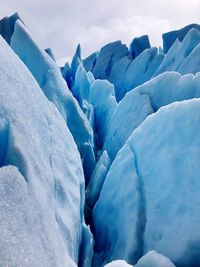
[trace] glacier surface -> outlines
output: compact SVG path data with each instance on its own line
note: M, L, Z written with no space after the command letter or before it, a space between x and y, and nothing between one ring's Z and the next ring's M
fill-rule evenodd
M119 41L107 44L82 60L80 44L78 45L73 58L62 67L58 67L53 51L49 48L44 50L39 47L17 13L0 21L0 197L0 266L59 267L112 267L132 266L139 267L200 267L200 214L198 210L200 203L200 166L200 136L198 127L200 123L200 25L192 24L178 30L163 34L163 48L152 47L147 35L134 37L129 47Z
M0 108L1 158L1 166L10 165L17 166L19 173L15 168L1 169L2 185L0 194L4 199L2 206L10 208L8 218L1 212L2 220L6 218L1 237L1 247L10 242L15 248L15 255L24 255L24 262L15 262L24 266L36 265L41 266L73 266L68 260L78 261L79 249L82 234L84 195L84 177L79 153L72 136L63 119L54 105L45 97L32 75L1 37L0 42L0 55L1 59L0 70ZM5 263L3 255L0 257L1 265L11 264L13 255L11 246L7 254ZM37 252L44 259L34 264L34 258L37 258ZM21 240L18 228L22 231L25 241ZM13 192L13 199L8 193L8 200L5 190ZM19 186L17 180L21 184L22 192L18 190ZM9 225L9 220L13 214L13 222ZM34 230L29 231L35 220ZM18 220L19 212L24 216ZM14 182L12 188L10 179ZM12 234L6 235L6 230ZM15 232L19 234L15 239ZM25 229L23 233L23 225L25 225ZM27 206L30 201L30 207ZM25 242L29 243L28 247Z

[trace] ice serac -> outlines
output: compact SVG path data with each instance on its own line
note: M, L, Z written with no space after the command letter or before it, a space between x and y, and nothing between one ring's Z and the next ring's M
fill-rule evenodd
M86 70L92 72L96 63L98 55L98 52L96 52L92 54L85 59L83 61L84 66Z
M137 57L133 60L127 59L128 58L123 58L114 65L112 70L110 74L109 80L115 85L115 89L116 97L117 101L120 101L128 91L129 91L149 80L150 80L159 67L165 55L159 54L157 48L153 47L145 50Z
M196 24L190 24L185 27L178 30L165 33L162 35L163 39L163 49L164 53L167 53L176 40L177 38L180 41L182 41L189 31L194 28L200 31L200 25Z
M107 151L112 161L120 149L126 142L128 138L135 129L144 121L146 117L154 112L152 108L150 100L148 95L138 93L133 91L126 96L118 105L114 114L113 115L112 119L108 125L105 137L105 141L103 147Z
M121 100L127 92L131 90L137 86L147 81L152 77L159 67L164 57L164 54L159 52L157 48L151 48L148 37L147 35L136 38L134 38L130 46L130 50L124 45L119 41L114 42L107 45L102 48L98 54L93 54L89 57L82 61L87 71L91 71L96 79L106 79L114 84L115 89L115 93L117 101ZM95 56L95 63L92 63L94 59Z
M133 59L137 57L142 51L151 47L148 36L146 35L143 36L134 38L130 45L130 49L128 50L130 50L131 58Z
M116 62L112 68L111 72L109 76L109 81L114 84L116 100L119 102L123 97L126 93L126 89L124 85L124 80L126 73L127 70L132 61L128 56L126 56L122 58L117 62Z
M120 151L112 164L105 181L98 201L94 209L93 218L93 230L96 241L94 258L100 266L105 262L114 259L125 259L129 263L134 264L139 255L150 250L155 250L171 259L176 266L195 267L200 265L200 252L199 245L200 239L199 230L200 214L195 210L200 204L199 192L200 188L199 170L200 150L200 135L197 129L200 122L200 99L193 99L186 101L178 102L165 106L149 117L132 133L126 144Z
M167 71L177 71L181 73L181 74L194 73L194 74L199 71L200 71L198 56L200 44L200 31L197 31L199 30L192 28L186 35L182 42L181 42L177 39L172 46L166 55L162 62L160 66L154 75L155 76L159 74L163 73Z
M105 179L110 167L111 163L111 161L106 151L104 151L100 157L97 163L93 172L89 183L86 189L86 193L85 214L86 222L89 223L91 222L92 212L93 209L98 199L104 183Z
M66 62L64 66L65 67L61 67L61 72L63 77L67 83L68 86L70 90L71 90L73 82L74 82L72 79L72 72L68 62Z
M138 169L143 181L146 203L146 215L147 219L144 234L144 252L154 249L170 258L174 262L176 266L200 266L200 253L199 244L200 240L199 229L200 214L196 210L200 202L199 192L200 188L200 180L198 175L200 168L198 163L200 158L200 137L197 130L200 120L200 100L193 100L178 102L167 106L161 109L153 116L148 117L138 130L135 131L130 141L131 145L137 156Z
M75 74L75 77L73 86L71 90L73 94L76 98L78 101L80 106L85 113L87 112L89 100L90 88L92 83L82 63L78 65L78 67Z
M42 267L59 266L74 266L78 261L81 242L82 230L84 223L83 215L84 197L84 177L79 153L73 138L65 122L55 106L45 97L36 81L23 63L0 36L0 56L1 60L0 69L0 138L1 163L0 174L0 212L1 216L0 239L0 266L37 266ZM6 165L15 165L18 169L11 167L2 167Z
M9 17L4 17L4 18L0 20L0 35L2 35L2 37L8 42L6 43L10 43L11 37L14 31L15 22L19 19L21 18L19 17L18 13L16 13L14 14Z
M200 51L200 43L199 43L188 56L182 63L178 70L181 74L193 73L194 74L198 73L200 70L200 61L199 57Z
M76 100L72 95L67 86L66 83L62 77L60 70L57 66L55 62L48 56L46 52L41 50L33 40L23 24L18 20L15 24L15 29L11 39L11 46L16 53L26 65L37 81L42 90L45 95L50 101L54 103L66 122L73 136L79 150L83 162L84 172L87 179L89 179L95 164L95 158L93 148L94 147L93 140L93 132L84 114L81 110Z
M130 94L139 93L142 95L147 95L151 101L151 105L155 113L161 107L177 101L181 101L196 98L200 98L200 72L195 75L192 74L182 75L176 72L165 72L154 79L137 88L136 88L135 92L131 92Z
M124 83L122 87L124 87L126 91L127 92L149 80L150 80L153 75L162 62L164 55L158 53L158 49L154 47L152 47L152 48L144 50L136 59L132 61L128 68L124 79Z
M169 104L176 101L180 101L200 97L200 74L198 73L195 75L189 74L181 76L181 74L174 72L165 72L146 83L136 88L128 93L127 94L118 105L107 128L105 141L103 146L107 151L112 161L120 149L126 142L128 138L131 134L146 118L146 117L155 112L161 107Z
M106 135L107 129L111 120L111 118L116 109L117 105L115 97L115 93L113 85L108 81L106 80L95 80L91 86L90 88L89 101L92 105L94 110L95 121L95 125L94 130L96 133L96 143L100 149L101 149L105 139Z
M94 77L100 79L105 79L108 77L115 62L119 61L122 57L129 55L129 52L127 47L120 42L122 41L115 41L117 42L110 43L105 46L102 48L101 49L98 55L96 63L93 70Z
M150 251L141 258L135 266L136 267L176 267L168 258L163 255L158 253L154 250Z
M72 81L72 85L73 87L74 78L75 80L75 75L79 65L80 65L81 61L81 48L79 43L78 45L75 52L74 56L71 63L71 71Z

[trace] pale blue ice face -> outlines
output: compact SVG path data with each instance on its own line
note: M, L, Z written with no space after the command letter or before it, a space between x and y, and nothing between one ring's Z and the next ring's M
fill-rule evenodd
M82 215L83 197L81 189L84 183L84 178L79 154L72 136L66 125L66 123L56 108L45 96L34 78L22 62L1 36L0 41L0 53L1 57L0 78L1 82L0 89L0 123L1 151L0 163L2 167L0 171L1 189L0 195L1 201L1 218L0 265L8 265L37 266L74 266L73 261L78 262L78 250L81 240L82 224L83 220ZM71 214L61 211L66 208ZM65 146L65 156L62 154ZM64 241L66 237L69 243ZM14 165L6 167L4 165ZM70 203L70 199L75 201ZM76 174L73 179L73 173Z

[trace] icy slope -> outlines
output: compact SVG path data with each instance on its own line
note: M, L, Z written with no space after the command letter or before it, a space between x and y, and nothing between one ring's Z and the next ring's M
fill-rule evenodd
M126 142L131 133L145 120L147 116L157 111L161 107L169 104L176 101L180 101L200 97L200 77L199 72L196 76L189 74L182 77L179 73L173 72L166 72L148 82L136 88L132 91L127 94L118 105L107 128L106 137L103 145L104 149L108 151L109 156L114 159L116 155L119 150Z
M0 191L1 201L1 207L0 248L0 266L75 266L71 261L78 262L79 250L82 234L84 195L84 179L80 157L72 136L63 119L53 104L47 100L31 74L22 62L7 45L4 40L0 37L0 56L1 60L0 69L0 110L1 166L8 165L13 165L19 168L9 167L0 169L1 183Z
M86 178L89 179L95 163L93 138L93 132L89 124L79 106L77 102L73 97L61 75L60 71L53 60L49 57L45 51L42 51L32 39L22 22L20 20L16 20L14 32L11 38L11 46L15 52L21 59L26 65L37 81L40 87L44 93L47 98L54 103L63 117L67 124L73 136L81 155L83 161L83 165ZM90 164L87 164L89 160Z
M108 262L113 259L122 258L134 264L144 252L154 249L170 258L178 266L199 266L199 251L198 246L200 238L198 233L200 218L197 208L200 204L199 192L200 188L199 170L200 150L200 137L197 128L200 122L200 99L171 104L165 107L146 119L143 124L134 131L123 148L119 152L110 169L105 181L98 201L94 209L93 218L93 231L96 242L95 249L95 266L102 266L102 262Z

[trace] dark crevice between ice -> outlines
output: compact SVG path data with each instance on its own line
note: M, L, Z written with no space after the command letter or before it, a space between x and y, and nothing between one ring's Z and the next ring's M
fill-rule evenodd
M129 68L132 63L133 59L132 61L130 60L125 69L125 72L126 74Z
M5 163L6 160L6 157L8 148L8 144L9 130L9 125L5 119L0 119L0 167L2 167L8 164Z
M1 117L0 120L0 167L2 167L10 165L17 167L18 170L24 178L24 179L27 183L26 172L26 165L25 160L20 150L17 146L14 145L13 140L11 125L7 120Z
M113 62L113 59L114 55L112 54L110 58L107 66L105 72L107 77L109 77L109 76L111 72L112 67L113 63L112 65Z
M79 254L78 263L78 267L85 267L84 262L86 259L87 255L86 250L87 252L88 243L84 224L85 218L84 214L85 198L85 184L80 184L80 193L81 201L80 216L81 220L82 230L81 238L79 244Z
M138 210L137 223L136 234L137 232L138 251L137 249L138 255L137 254L138 261L144 254L144 234L146 226L146 200L144 184L142 176L140 173L138 159L136 153L134 149L133 144L132 144L129 146L134 156L135 162L135 168L138 178L139 178L138 183L138 187L140 194L140 199L139 203L140 205Z

